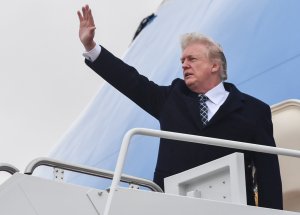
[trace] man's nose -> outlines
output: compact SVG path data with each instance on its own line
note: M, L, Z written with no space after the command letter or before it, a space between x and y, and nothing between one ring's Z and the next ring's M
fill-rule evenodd
M182 69L185 69L189 67L189 65L185 59L183 62L182 60Z

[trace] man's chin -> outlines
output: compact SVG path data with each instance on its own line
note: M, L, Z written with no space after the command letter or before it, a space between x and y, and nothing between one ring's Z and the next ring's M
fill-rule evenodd
M186 78L184 79L186 86L187 84L187 86L192 84L192 80L190 78Z
M194 85L192 81L190 80L184 80L187 87L192 91L195 91L193 89L195 88L193 87Z

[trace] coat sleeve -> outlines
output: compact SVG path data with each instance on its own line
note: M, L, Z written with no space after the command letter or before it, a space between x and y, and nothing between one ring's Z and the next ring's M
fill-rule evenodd
M255 153L254 158L254 163L256 167L257 173L258 195L258 200L259 206L264 207L278 209L283 209L282 196L282 186L279 166L278 157L277 155L274 155L262 153ZM264 110L262 114L259 118L257 125L256 144L264 145L276 147L275 142L273 136L273 127L271 119L271 111L268 105Z
M128 65L105 49L106 48L101 47L101 52L98 58L93 62L86 60L86 64L105 80L109 83L115 88L130 99L147 112L153 116L158 119L161 110L163 106L169 91L170 87L164 86L159 86L144 76L139 74L135 68Z

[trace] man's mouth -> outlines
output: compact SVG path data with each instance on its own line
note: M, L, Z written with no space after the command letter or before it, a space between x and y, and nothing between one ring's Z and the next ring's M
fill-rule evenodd
M187 73L184 74L184 78L187 78L193 74L187 72Z

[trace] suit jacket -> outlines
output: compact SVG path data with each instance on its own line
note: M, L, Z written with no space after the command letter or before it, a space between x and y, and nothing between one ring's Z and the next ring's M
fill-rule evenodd
M188 89L183 80L179 79L175 79L170 86L159 86L138 73L135 69L114 56L102 47L100 55L94 62L86 61L87 65L114 87L154 117L160 122L161 130L225 139L245 142L262 145L275 146L271 116L270 107L261 101L255 98L241 92L232 84L228 83L224 83L225 89L229 92L229 96L205 127L201 125L197 95ZM161 139L160 144L156 168L154 176L154 181L163 188L163 178L186 170L238 151L238 150L220 147L196 144L171 140ZM250 165L255 164L257 171L257 178L259 197L259 206L282 209L282 196L281 181L278 160L277 156L260 153L242 151L245 156L245 170L248 204L254 205L251 171Z

